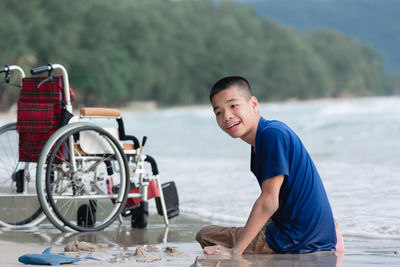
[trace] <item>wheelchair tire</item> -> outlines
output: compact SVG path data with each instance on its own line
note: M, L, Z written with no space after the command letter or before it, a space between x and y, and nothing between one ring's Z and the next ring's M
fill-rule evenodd
M148 219L148 202L146 201L142 201L139 206L138 206L132 211L131 218L131 227L133 228L137 228L142 229L147 227Z
M47 217L43 213L37 197L34 183L36 174L36 163L32 162L23 162L19 161L19 136L15 122L0 127L0 215L0 226L13 229L33 227L43 221ZM24 176L29 177L25 183Z
M91 124L84 124L67 130L54 142L54 146L47 152L48 160L45 172L45 190L51 210L50 215L55 222L54 214L62 223L61 227L63 231L68 227L76 231L85 232L99 231L110 225L119 215L124 207L129 189L129 180L128 163L121 147L116 139L106 130ZM120 189L117 193L112 192L111 187L118 185ZM111 165L114 170L110 176L108 170ZM56 225L60 229L60 224Z

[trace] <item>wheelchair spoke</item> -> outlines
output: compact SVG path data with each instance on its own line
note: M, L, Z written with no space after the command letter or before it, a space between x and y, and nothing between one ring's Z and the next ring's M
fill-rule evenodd
M98 161L90 166L87 170L84 171L84 173L88 173L95 170L98 166L108 160L111 160L109 159L113 156L109 155L111 156L104 158L103 159Z

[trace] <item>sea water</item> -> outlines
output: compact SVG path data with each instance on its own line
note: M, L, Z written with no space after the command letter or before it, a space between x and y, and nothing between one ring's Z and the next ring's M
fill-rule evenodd
M324 100L297 102L260 104L260 113L264 118L284 121L299 135L314 161L323 180L335 217L340 223L343 235L348 237L381 238L400 239L400 133L400 98L395 97ZM254 202L260 194L260 189L254 176L250 171L250 146L239 139L233 139L218 128L211 107L206 107L169 109L143 113L125 113L124 118L127 132L140 138L144 135L149 137L143 153L152 155L158 162L162 181L175 180L179 193L181 214L208 223L227 225L244 225Z
M347 238L374 238L396 240L400 239L400 127L400 97L380 97L378 98L342 99L260 104L260 113L264 118L284 121L297 133L311 155L324 183L335 217L339 221L343 235ZM140 141L143 136L149 136L142 153L151 155L156 159L160 172L160 177L163 182L174 180L177 186L180 200L181 216L201 221L205 224L217 224L229 226L240 226L244 225L254 203L261 192L255 177L250 171L250 146L239 139L233 139L218 128L211 106L166 109L147 112L124 112L123 117L127 134L135 135ZM150 212L155 213L154 201L150 201ZM104 122L105 126L113 125L113 121Z

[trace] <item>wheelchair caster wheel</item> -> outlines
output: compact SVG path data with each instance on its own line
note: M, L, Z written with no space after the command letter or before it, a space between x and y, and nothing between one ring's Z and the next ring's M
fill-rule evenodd
M148 215L148 202L146 201L142 201L139 206L132 211L131 220L131 227L134 228L138 228L140 229L145 228L147 227Z
M89 200L89 204L84 204L79 207L77 211L77 225L83 227L92 227L95 225L96 221L97 202L94 200Z
M17 193L22 193L24 190L24 170L20 169L22 170L18 170L15 174L16 190Z

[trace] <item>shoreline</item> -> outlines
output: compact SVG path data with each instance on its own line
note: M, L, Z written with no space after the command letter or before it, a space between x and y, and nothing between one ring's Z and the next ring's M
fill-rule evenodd
M95 106L98 107L102 107L106 108L119 109L123 113L129 112L136 113L141 113L158 111L179 110L190 109L188 110L197 109L209 108L211 106L205 103L201 104L191 104L187 105L183 104L181 105L161 106L153 101L136 101L138 102L127 103L127 105L121 107L113 106ZM298 99L289 99L278 101L273 101L259 102L260 105L288 104L297 103L323 103L329 101L337 102L357 100L363 100L391 98L400 100L400 95L393 95L389 96L375 96L353 97L324 98ZM0 111L0 120L8 119L15 120L17 115L17 106L15 102L8 111ZM78 114L78 110L85 106L80 106L75 108L74 114L77 115Z

